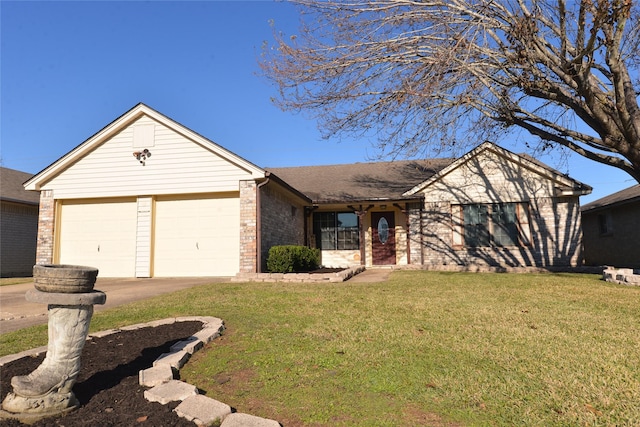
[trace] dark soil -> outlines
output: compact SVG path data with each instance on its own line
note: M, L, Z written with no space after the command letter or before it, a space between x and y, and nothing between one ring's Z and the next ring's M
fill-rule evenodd
M310 271L309 272L309 273L314 274L335 273L345 270L345 268L332 268L323 267Z
M138 374L140 370L151 367L156 358L167 352L173 344L187 338L202 328L202 323L193 321L140 329L133 331L123 331L101 338L93 338L87 341L83 350L81 371L73 390L80 403L79 408L61 417L45 419L31 425L36 427L63 426L69 427L82 426L137 426L144 427L185 426L194 427L194 423L178 416L172 411L180 402L173 402L167 405L147 401L143 395L145 388L138 384ZM0 399L4 399L11 390L10 380L14 376L28 374L38 367L44 358L44 354L37 357L26 357L2 366L0 374ZM0 420L1 426L23 426L18 420Z

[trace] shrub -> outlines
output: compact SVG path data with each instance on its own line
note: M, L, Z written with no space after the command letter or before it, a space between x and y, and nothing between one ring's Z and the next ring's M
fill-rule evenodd
M267 261L267 268L269 272L276 273L305 272L311 271L317 268L319 264L320 252L318 249L311 248L304 246L286 245L274 246L270 248Z

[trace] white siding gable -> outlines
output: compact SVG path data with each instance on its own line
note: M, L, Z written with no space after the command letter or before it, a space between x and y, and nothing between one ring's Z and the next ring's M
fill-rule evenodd
M238 180L252 179L252 171L218 154L221 150L213 144L195 141L174 129L146 115L144 115L98 145L92 150L42 185L42 189L54 189L56 199L73 198L173 194L238 191L239 187ZM145 149L149 150L150 155L142 162L135 157L134 153Z

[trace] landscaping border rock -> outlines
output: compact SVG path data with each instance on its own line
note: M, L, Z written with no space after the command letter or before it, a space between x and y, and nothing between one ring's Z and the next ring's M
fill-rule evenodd
M225 328L223 320L214 317L200 316L185 317L168 318L90 334L87 339L94 337L102 337L121 332L187 321L197 321L202 322L202 329L190 337L173 345L170 353L165 353L158 357L151 367L139 372L139 384L149 389L144 392L145 398L150 401L165 404L177 401L181 403L173 410L177 415L190 421L199 426L209 426L232 427L240 425L239 420L250 421L244 426L281 426L277 421L241 413L234 413L231 406L199 394L199 390L194 386L179 380L179 370L194 352L221 335ZM25 351L14 355L8 355L0 358L0 367L21 358L36 356L47 351L47 346Z
M365 266L357 266L345 269L338 272L326 273L239 273L230 279L235 282L286 282L309 283L336 283L343 282L365 270Z
M606 266L603 272L603 280L614 283L627 285L634 286L640 286L640 270L636 270L628 268L623 268L617 269L613 267Z

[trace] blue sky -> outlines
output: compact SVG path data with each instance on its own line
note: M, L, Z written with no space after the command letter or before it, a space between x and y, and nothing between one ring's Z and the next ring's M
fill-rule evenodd
M273 167L362 162L374 159L377 153L370 140L323 140L314 121L304 115L281 111L270 102L276 91L259 73L258 60L263 42L272 40L271 19L279 30L295 34L299 15L289 3L268 1L67 1L2 1L0 5L0 145L2 166L33 173L39 172L139 102L144 103L261 167ZM565 164L556 157L545 157L540 160L595 188L592 195L581 198L583 204L635 184L624 172L572 155ZM501 144L514 152L524 151L516 144Z

